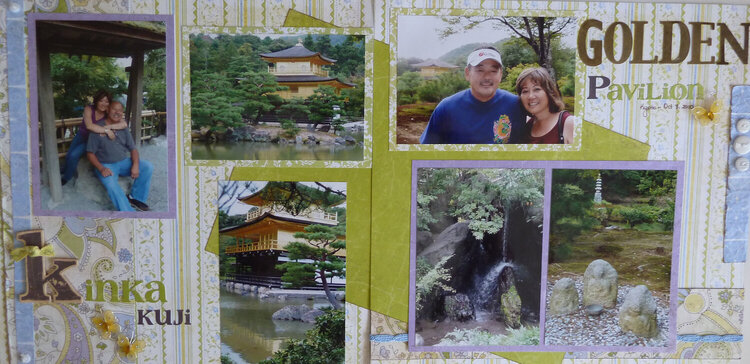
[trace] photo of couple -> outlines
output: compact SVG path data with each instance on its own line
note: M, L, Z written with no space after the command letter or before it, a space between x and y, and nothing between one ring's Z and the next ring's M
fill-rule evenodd
M573 38L569 36L575 28L575 18L523 17L487 17L469 16L451 17L399 15L399 39L397 73L397 139L400 144L567 144L574 142L576 118L574 117L575 63ZM436 37L426 42L439 50L418 49L409 30L418 24L426 24L435 28ZM438 59L421 60L414 52L443 53ZM459 65L464 65L463 73Z
M65 15L35 16L30 21L30 57L32 65L31 84L38 86L32 91L34 105L31 109L34 131L31 140L39 145L32 149L36 155L38 168L33 171L35 207L40 213L90 213L92 217L115 212L139 213L139 217L166 217L172 205L169 178L173 174L171 145L174 133L168 125L168 98L169 50L172 46L167 39L169 23L154 16L113 16L108 20L69 19Z
M84 152L88 160L94 168L96 175L105 188L115 208L119 211L148 211L149 207L145 202L148 197L153 169L153 165L146 160L140 160L138 152L124 117L124 109L121 102L112 100L112 96L107 91L101 90L94 96L94 104L84 107L83 120L70 146L65 158L65 164L61 179L63 185L73 178L77 170L78 163ZM133 180L131 191L127 196L118 183L118 176L130 176Z

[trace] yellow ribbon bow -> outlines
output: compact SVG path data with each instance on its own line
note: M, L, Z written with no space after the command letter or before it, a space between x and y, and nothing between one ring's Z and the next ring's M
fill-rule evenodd
M49 244L41 248L34 246L26 246L13 249L10 253L15 262L21 261L26 257L53 256L55 255L54 246Z
M695 107L692 111L694 115L697 119L702 125L708 125L714 123L718 121L718 114L722 111L723 107L723 102L720 100L715 100L712 104L708 110L700 106Z

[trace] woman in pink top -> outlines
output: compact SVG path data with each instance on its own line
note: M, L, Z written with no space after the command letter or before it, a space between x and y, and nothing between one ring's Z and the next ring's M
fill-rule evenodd
M88 139L89 132L100 134L106 134L111 140L115 137L112 131L127 128L127 124L124 120L116 124L105 127L103 126L104 122L107 117L107 110L112 97L106 90L100 90L94 96L92 105L88 105L84 108L82 121L79 127L78 131L73 139L65 157L65 165L62 176L62 184L65 185L74 176L77 169L78 162L85 152Z
M516 81L516 91L520 98L523 106L532 117L526 122L524 141L521 143L530 144L570 144L573 140L575 118L568 112L564 110L565 105L553 79L547 70L543 68L532 68L522 71Z

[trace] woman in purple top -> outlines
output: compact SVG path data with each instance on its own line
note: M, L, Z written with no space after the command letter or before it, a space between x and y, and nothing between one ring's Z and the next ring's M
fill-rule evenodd
M85 152L88 139L89 132L101 134L106 134L110 139L114 139L115 136L112 130L117 130L127 128L127 124L124 120L119 123L105 127L101 125L107 117L107 112L111 98L111 96L106 90L100 90L94 96L92 105L85 106L83 113L83 120L77 132L70 145L65 157L65 165L62 176L62 184L65 185L75 174L79 160Z

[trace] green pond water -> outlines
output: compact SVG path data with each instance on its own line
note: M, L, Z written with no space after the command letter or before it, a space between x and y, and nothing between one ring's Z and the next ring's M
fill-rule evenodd
M271 356L274 352L283 348L287 339L292 338L303 339L307 330L313 328L313 324L309 324L297 321L275 321L271 319L272 314L287 305L298 305L303 304L319 308L327 306L327 301L313 301L301 299L288 299L284 302L278 302L274 300L261 300L252 295L244 296L229 292L222 288L220 294L220 317L221 353L236 363L257 363Z
M237 142L223 142L205 143L201 141L191 141L192 160L332 160L355 161L363 159L363 147L358 145L337 146L331 145L280 144L241 141Z

